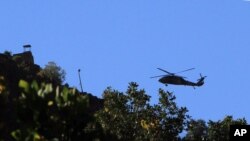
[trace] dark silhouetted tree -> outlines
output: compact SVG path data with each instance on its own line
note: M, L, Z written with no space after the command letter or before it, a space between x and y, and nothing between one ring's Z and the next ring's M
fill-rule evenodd
M222 120L216 121L211 121L211 119L208 123L208 141L228 141L229 139L230 124L231 125L245 125L247 124L247 120L246 122L245 118L239 119L234 120L232 116L227 116L221 121Z
M187 133L183 140L186 141L206 141L207 139L207 132L208 128L205 121L201 119L197 120L191 119L188 124Z
M54 84L59 85L63 83L65 79L66 72L59 66L54 62L48 62L48 63L45 67L45 68L41 70L39 74L45 81L50 82Z

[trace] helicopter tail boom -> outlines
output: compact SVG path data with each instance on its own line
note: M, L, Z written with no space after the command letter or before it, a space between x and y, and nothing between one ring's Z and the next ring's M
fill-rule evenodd
M195 84L198 86L202 86L204 83L204 79L208 76L202 76L200 73L200 76L201 78L197 80L199 81Z

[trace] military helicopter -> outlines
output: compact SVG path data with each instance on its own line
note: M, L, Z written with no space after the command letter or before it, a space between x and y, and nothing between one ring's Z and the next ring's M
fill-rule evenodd
M175 73L171 73L163 69L159 68L157 68L157 69L162 71L168 74L164 75L162 75L150 77L153 78L162 77L159 79L159 83L160 82L166 85L167 86L169 85L167 84L180 85L189 86L193 86L195 89L195 86L199 86L198 87L203 85L204 84L204 80L206 77L207 76L202 76L200 73L200 76L201 78L197 80L196 84L195 82L192 82L184 79L185 77L177 75L176 74L188 71L195 69L196 68L192 68L185 70Z

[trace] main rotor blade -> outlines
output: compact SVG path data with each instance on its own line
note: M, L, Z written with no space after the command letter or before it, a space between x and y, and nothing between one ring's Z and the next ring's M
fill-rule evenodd
M157 68L157 69L162 71L171 75L175 74L173 73L171 73L163 69L159 68Z
M154 78L166 76L167 75L160 75L151 77L149 78Z
M184 72L189 71L194 69L196 68L192 68L185 70L175 73L175 74Z

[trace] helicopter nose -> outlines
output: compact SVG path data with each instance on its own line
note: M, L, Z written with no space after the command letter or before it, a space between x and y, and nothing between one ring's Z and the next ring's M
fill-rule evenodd
M162 83L164 83L164 79L162 78L161 77L158 81Z

